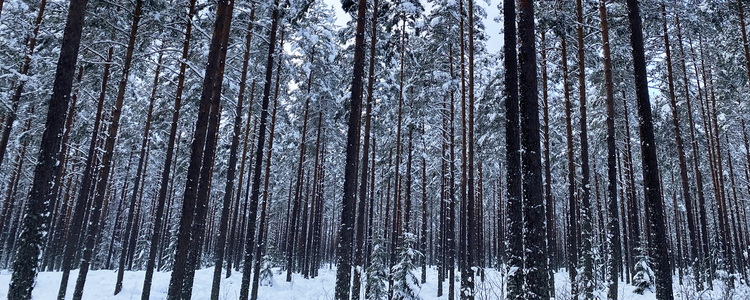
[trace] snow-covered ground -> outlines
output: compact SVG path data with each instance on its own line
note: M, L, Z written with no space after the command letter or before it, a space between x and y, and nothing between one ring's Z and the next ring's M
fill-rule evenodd
M260 286L259 299L280 300L316 300L333 299L335 282L335 269L322 268L316 279L305 279L295 273L292 282L285 282L285 274L279 274L278 269L274 269L274 286ZM99 300L108 299L140 299L145 271L125 272L123 291L115 297L113 294L116 272L111 270L89 271L83 299ZM714 290L697 294L688 282L681 286L675 281L675 299L689 300L698 299L750 299L750 289L744 285L729 291L720 281L716 281ZM41 272L38 277L33 293L33 299L56 299L61 276L61 272ZM501 287L504 283L504 276L492 269L487 269L484 282L477 280L478 289L477 300L503 298ZM197 270L192 299L209 299L210 294L213 269ZM444 295L438 298L436 272L431 268L427 273L427 283L423 284L419 294L424 300L447 299L448 281L444 282ZM220 299L238 299L242 274L234 271L230 278L222 278ZM165 299L169 281L170 274L157 272L154 276L154 282L151 295L151 299ZM648 291L641 295L633 294L634 287L620 283L619 299L642 300L655 299L655 295ZM569 281L565 272L556 273L556 291L558 300L569 300ZM10 271L0 270L0 299L5 299L10 279ZM69 300L72 296L74 285L78 273L75 269L71 274L71 278L67 294ZM596 295L601 299L606 299L606 292L602 290ZM420 271L416 270L418 279Z

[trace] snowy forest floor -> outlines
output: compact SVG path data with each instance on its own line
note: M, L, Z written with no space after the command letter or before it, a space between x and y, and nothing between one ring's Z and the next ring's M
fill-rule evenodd
M276 267L274 271L273 286L261 286L259 290L259 299L284 300L322 300L333 299L336 273L335 269L323 268L319 270L319 276L313 279L306 279L295 273L292 282L285 282L285 273L281 274ZM116 296L112 295L117 272L110 270L99 270L89 272L83 298L92 300L113 299L140 299L145 271L125 272L123 291ZM707 299L750 299L750 287L743 285L731 290L720 280L715 281L713 290L696 293L692 285L687 282L683 285L679 285L675 277L674 293L675 299L688 300ZM486 269L485 282L478 281L477 300L492 299L504 299L501 287L505 277L494 269ZM56 299L62 272L40 272L33 293L33 299ZM193 299L210 299L213 268L197 270L193 292ZM435 269L430 268L427 273L427 282L421 285L419 295L423 300L447 299L448 281L444 282L444 296L437 297L437 281ZM242 273L233 271L231 278L222 278L220 299L238 299ZM152 299L165 299L171 273L155 272L152 290ZM570 300L568 272L562 271L555 274L557 300ZM643 295L633 294L634 287L621 282L619 286L619 299L646 300L655 299L655 294L647 290ZM0 270L0 299L5 299L11 275L8 270ZM67 295L72 298L75 280L78 275L78 270L72 270ZM606 299L606 291L602 289L595 293L595 298ZM421 270L415 270L415 275L420 279ZM457 281L456 288L460 285Z

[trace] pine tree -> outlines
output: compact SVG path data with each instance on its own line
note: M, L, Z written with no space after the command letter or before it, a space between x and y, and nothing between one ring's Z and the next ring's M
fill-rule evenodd
M630 25L636 87L636 94L638 102L639 124L643 164L644 192L648 209L648 221L652 236L649 254L653 256L655 263L656 288L657 300L673 299L672 278L666 232L666 225L664 221L664 210L662 205L659 181L659 174L650 102L649 98L644 51L642 24L637 0L628 0L628 17Z
M26 211L13 266L13 273L7 299L15 300L30 299L38 267L39 253L43 248L42 237L46 233L47 213L47 205L57 196L55 191L51 189L51 184L54 180L62 135L70 94L72 87L86 9L87 0L71 0L69 6L59 58L57 64L54 83L36 167L35 168Z

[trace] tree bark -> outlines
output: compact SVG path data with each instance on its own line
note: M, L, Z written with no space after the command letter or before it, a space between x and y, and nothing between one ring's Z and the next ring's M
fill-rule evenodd
M648 89L648 80L646 72L646 65L641 18L637 0L628 0L628 16L631 32L631 43L633 51L634 67L639 118L639 124L643 165L644 193L648 210L649 224L654 243L651 247L651 253L655 267L656 298L660 300L673 299L673 292L671 270L668 251L666 226L664 220L664 213L660 193L658 164Z
M617 190L617 152L615 142L615 127L614 120L615 116L614 107L614 99L613 90L614 86L612 77L611 54L609 38L609 24L607 18L607 13L606 0L599 0L599 12L602 38L603 58L603 64L605 80L606 100L606 110L607 116L606 120L607 132L606 140L607 146L607 163L608 169L607 174L608 180L607 191L608 201L607 206L609 220L607 224L607 239L610 241L607 265L609 275L606 280L608 281L608 289L607 298L610 300L617 300L619 295L618 286L618 273L622 267L622 261L620 231L620 224L619 220Z
M13 265L13 271L8 296L8 300L30 299L37 271L39 254L44 247L42 240L46 230L48 204L57 196L51 185L56 174L62 133L75 71L86 7L88 0L70 0L69 8L53 85L52 95L49 103L46 122L27 204L27 208L20 236L20 241Z

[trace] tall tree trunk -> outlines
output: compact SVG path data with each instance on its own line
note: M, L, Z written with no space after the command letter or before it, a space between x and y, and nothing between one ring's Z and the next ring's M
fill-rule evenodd
M526 299L550 299L546 241L546 231L544 223L536 221L545 219L542 179L537 80L533 0L519 0L518 4L519 10L519 69L519 96L521 127L521 149L522 167L524 232L523 236L525 253L524 272Z
M605 75L606 105L607 120L606 118L607 134L606 138L607 148L608 183L607 188L608 201L607 206L609 220L607 224L607 240L610 240L607 266L607 270L609 275L606 280L608 281L608 289L607 298L610 300L617 300L619 292L618 289L618 273L622 267L622 261L619 216L618 210L617 185L617 152L615 143L614 106L613 86L610 45L609 38L609 26L607 18L607 13L606 0L599 0L599 12L602 38L604 77Z
M187 22L185 32L185 37L183 44L182 58L178 75L178 81L170 127L170 131L164 163L161 174L159 193L158 192L156 212L154 222L154 230L150 243L149 254L141 297L142 300L149 299L158 246L161 238L162 226L164 210L170 177L170 172L172 168L172 162L174 154L174 146L177 135L177 130L184 86L192 27L192 20L195 10L195 0L190 0L189 4L188 13L186 17Z
M136 4L131 27L126 55L123 65L123 72L122 77L118 85L118 94L113 108L110 122L104 147L104 153L101 160L101 169L93 201L93 207L88 222L85 238L85 243L79 273L73 298L79 300L82 296L90 261L94 246L95 238L98 233L100 213L106 190L107 183L111 169L111 162L113 155L126 89L133 56L139 23L141 16L143 1L139 0ZM140 178L136 178L135 186L133 196L134 197L138 189ZM145 148L141 148L141 158L144 154ZM64 297L64 293L58 294L58 298L61 294ZM156 72L158 78L158 69Z
M199 195L201 192L199 186L199 179L203 184L205 179L201 173L204 157L204 148L212 151L213 145L205 140L214 138L207 135L213 101L215 89L219 90L216 94L220 94L221 86L222 55L224 51L222 43L224 32L224 26L228 27L231 22L231 16L234 0L221 0L217 6L214 30L210 44L199 108L191 150L190 160L183 198L183 206L178 231L177 245L168 292L168 299L178 299L189 294L192 287L185 284L186 273L191 272L188 260L190 254L191 242L192 228L197 213L196 203L200 201Z
M252 40L253 18L254 20L255 7L253 7L251 13L250 21L248 27L246 37L245 50L243 58L242 72L240 82L240 89L236 105L236 111L234 121L232 141L230 147L230 155L225 187L223 203L220 220L220 224L219 233L214 253L215 259L214 270L211 293L211 300L218 300L219 294L221 275L221 271L225 255L225 248L232 247L226 243L231 202L234 189L234 181L237 163L237 150L239 146L239 140L242 120L243 104L250 50ZM227 274L231 273L231 266L227 264ZM241 182L238 189L238 191L242 191Z
M522 189L521 175L520 132L520 117L518 91L518 68L516 44L516 3L512 0L503 0L504 29L504 65L506 70L505 77L505 89L507 94L505 102L506 116L506 157L508 198L507 203L507 228L508 242L507 255L509 268L517 270L509 275L508 282L508 299L513 300L525 299L524 292L524 274L523 270L524 262Z
M258 208L258 201L260 193L260 182L261 170L266 131L272 75L277 33L279 20L279 13L278 0L274 0L271 17L272 21L268 42L269 44L261 109L260 123L257 137L258 139L255 148L255 160L253 170L253 174L252 187L250 193L250 208L246 233L245 254L244 270L249 270L243 273L239 300L247 300L250 284L250 271L252 264L253 249L256 247L254 238L255 238L256 220Z
M58 299L64 299L75 253L82 229L86 204L89 198L94 174L94 161L96 153L96 148L103 115L103 109L112 61L114 48L110 46L108 52L107 58L102 79L102 87L99 95L94 124L92 130L92 136L90 141L85 163L84 162L83 176L80 183L81 188L75 201L75 209L73 210L72 223L68 228L65 243L62 265L62 277L59 291L58 292Z
M340 235L336 252L337 272L336 281L335 300L348 300L350 295L351 262L355 217L357 162L359 146L362 91L363 85L362 78L365 55L364 38L366 10L367 5L366 0L359 0L358 5L356 35L355 39L354 62L350 108L348 124L345 168L341 218ZM403 32L402 34L402 57L403 53ZM403 57L402 59L402 75L403 73ZM402 92L400 97L404 97Z
M365 259L364 247L365 239L365 203L367 200L368 177L368 156L370 144L370 137L372 113L372 107L375 76L375 62L377 35L378 0L374 0L371 24L370 51L368 75L367 93L365 115L364 142L362 152L361 171L361 175L359 191L358 216L356 221L357 229L354 264L355 270L352 291L352 300L358 300L360 296L361 281L365 271L363 262ZM374 181L369 184L374 185Z
M62 133L75 71L86 7L88 0L70 0L69 8L53 85L52 95L49 103L45 128L42 136L40 149L29 195L18 247L13 266L13 271L8 296L8 300L30 299L37 271L39 256L44 247L42 239L46 231L45 225L48 219L47 208L49 203L57 196L51 185L56 174Z
M467 171L467 200L466 204L467 208L466 212L467 216L466 221L469 226L466 227L467 233L466 237L467 253L467 261L466 278L470 279L467 286L468 290L467 299L473 300L475 291L474 268L477 264L479 251L483 242L478 240L481 231L481 227L477 226L477 215L475 209L476 201L475 197L474 158L474 102L475 100L474 89L474 15L473 0L468 0L468 95L468 136L467 142L468 146Z
M219 63L210 100L210 111L201 168L196 205L195 216L191 230L191 245L187 265L187 273L184 279L182 289L182 299L191 299L195 271L200 268L203 248L208 248L208 243L204 246L205 236L213 236L210 229L206 232L206 220L209 208L209 200L212 184L216 149L218 142L219 125L221 117L221 96L224 73L234 4L234 0L230 0L225 4L226 18L219 23L217 15L216 31L219 35Z
M281 56L283 52L284 30L282 29L279 51L279 62L277 70L277 77L276 94L274 98L274 103L272 112L266 161L264 182L263 201L261 210L260 225L258 232L258 238L255 259L253 267L254 274L251 295L250 299L255 300L258 298L258 293L260 274L260 268L263 261L262 256L265 247L266 239L265 239L267 228L267 218L268 194L272 154L278 101L278 87L282 62L281 60ZM245 272L250 272L250 269L245 269Z
M148 157L147 148L149 147L150 137L149 137L155 97L158 86L159 76L161 69L162 58L163 54L160 52L155 73L153 87L147 114L144 130L144 134L142 138L138 164L136 170L134 185L129 204L128 213L124 235L124 242L121 254L118 263L118 274L116 286L121 288L125 266L126 258L128 259L128 271L132 266L132 257L134 250L134 241L138 231L134 229L138 226L133 222L137 222L136 210L136 201L140 208L142 188L141 186L146 168Z
M448 154L450 163L449 164L450 173L449 182L449 198L448 211L446 219L447 227L446 237L448 250L447 253L448 258L447 263L449 275L449 281L448 300L455 300L455 284L456 254L456 238L455 229L456 223L455 219L456 213L455 204L456 206L455 175L455 124L454 126L455 113L454 100L455 90L450 90L450 106L449 110L450 116L449 121L450 131L449 152ZM452 44L449 44L449 62L451 79L455 81L455 75L453 65L453 57Z
M693 214L693 200L690 194L690 188L687 170L687 165L683 143L681 134L675 94L674 81L669 37L667 29L667 17L666 8L663 4L662 9L664 19L663 26L667 68L668 72L668 84L670 101L670 105L672 112L672 119L675 135L675 142L678 154L682 192L682 196L684 200L687 213L688 231L691 242L691 253L690 257L694 260L698 257L698 237ZM694 277L698 287L702 287L700 267L694 263L691 263Z
M543 152L544 164L544 179L546 216L547 244L549 257L550 271L549 275L551 283L549 287L550 291L550 295L555 295L554 272L559 266L559 264L556 250L557 248L555 216L555 204L553 200L551 188L552 184L550 153L550 140L549 131L550 127L549 114L548 84L547 59L546 30L541 30L541 55L542 61L541 65L543 106L543 116L544 124L542 129L544 148Z
M633 50L634 68L639 118L639 125L641 140L641 148L643 164L644 192L648 209L649 224L654 243L650 246L652 258L655 265L656 298L660 300L673 299L672 278L668 251L666 226L664 220L664 210L660 196L658 161L656 150L647 79L642 27L642 22L637 0L628 0L628 16L631 32L631 42Z
M567 46L565 33L560 34L561 41L563 84L565 103L566 131L567 153L566 151L568 174L567 178L569 218L567 234L568 243L567 254L569 279L571 283L571 295L577 300L579 291L577 280L578 256L578 228L579 223L577 219L578 211L575 177L576 171L575 166L572 125L572 116L571 118L572 107L570 99L570 88L568 80Z
M594 276L593 271L592 234L592 222L590 182L589 151L587 127L587 107L585 76L584 32L583 31L583 15L582 0L576 0L577 16L577 41L578 71L580 111L580 129L581 157L581 187L582 191L581 202L581 251L583 262L583 274L581 283L585 298L589 299L593 298Z

